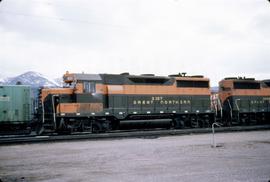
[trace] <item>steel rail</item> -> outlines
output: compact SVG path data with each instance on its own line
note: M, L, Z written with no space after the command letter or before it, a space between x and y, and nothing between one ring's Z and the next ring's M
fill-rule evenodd
M212 128L195 128L191 129L183 129L161 130L154 130L140 131L118 132L100 133L96 134L90 133L75 134L67 135L54 135L34 136L12 137L0 137L0 145L23 144L37 143L48 142L74 141L87 140L94 140L111 139L134 138L155 138L165 136L184 135L195 134L212 133ZM259 125L255 126L242 126L224 127L216 128L214 132L238 132L247 131L266 130L270 130L270 125Z

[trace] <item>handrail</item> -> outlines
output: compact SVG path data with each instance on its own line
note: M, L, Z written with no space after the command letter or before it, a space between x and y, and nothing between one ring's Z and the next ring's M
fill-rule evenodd
M237 109L239 112L239 107L237 101L240 101L240 99L235 99L236 103L235 101Z
M217 114L218 108L216 103L217 101L216 100L218 99L216 99L211 103L213 103L215 111L215 115L217 116Z
M230 103L228 99L227 102L228 102L230 109L230 114L232 120L232 108Z
M45 121L45 114L44 103L45 102L41 101L42 109L42 123L46 122Z
M52 100L53 114L54 128L55 131L56 129L56 125L57 127L56 122L56 115L54 101L54 97L59 96L57 95L52 95Z
M237 115L238 119L237 117L238 121L239 121L240 116L239 115L240 110L238 105L237 101L240 101L240 99L236 99L235 102L237 109Z
M218 97L218 104L220 109L221 119L223 116L223 109L221 103L221 101Z

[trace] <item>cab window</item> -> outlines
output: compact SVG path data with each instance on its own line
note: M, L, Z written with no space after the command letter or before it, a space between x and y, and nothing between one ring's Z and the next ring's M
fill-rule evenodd
M231 91L231 89L232 88L228 87L221 86L220 89L222 91Z
M96 91L95 82L85 82L87 81L83 82L84 89L84 93L94 93Z

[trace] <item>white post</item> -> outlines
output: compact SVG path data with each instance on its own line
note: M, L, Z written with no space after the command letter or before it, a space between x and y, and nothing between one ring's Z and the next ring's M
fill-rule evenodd
M212 147L215 148L216 148L215 135L214 125L219 126L223 125L222 124L215 122L212 124Z

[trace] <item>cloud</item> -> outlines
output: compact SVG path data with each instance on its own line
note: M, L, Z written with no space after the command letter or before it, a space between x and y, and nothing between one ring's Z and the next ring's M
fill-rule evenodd
M268 59L270 52L269 22L270 18L269 5L267 1L251 0L225 0L215 1L211 0L199 1L192 0L188 1L180 0L118 0L114 1L102 0L86 0L70 1L55 0L39 1L31 0L27 2L11 0L2 2L0 8L0 40L4 40L0 48L0 61L5 63L1 70L2 74L14 75L30 69L55 77L60 77L67 69L72 72L103 73L119 73L127 71L135 74L152 73L159 75L167 75L182 72L187 72L191 74L204 74L212 79L212 85L216 85L219 80L226 76L253 75L259 79L270 78Z

